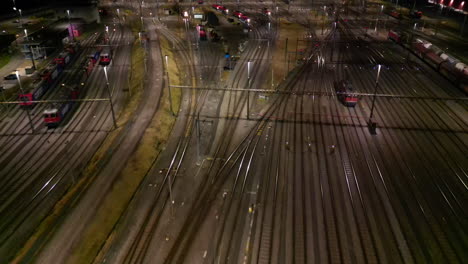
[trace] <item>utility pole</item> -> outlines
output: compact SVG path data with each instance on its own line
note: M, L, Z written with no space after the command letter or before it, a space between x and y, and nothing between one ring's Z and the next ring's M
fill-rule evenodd
M30 109L28 108L26 108L26 110L29 122L32 132L33 133L35 133L34 127L30 113ZM24 91L21 84L20 76L18 71L15 71L16 75L20 89L21 93L24 94Z
M29 48L29 49L31 53L31 59L33 67L33 71L34 69L35 71L36 67L34 59L34 55L33 50L30 44L29 46L28 44Z
M142 17L142 8L143 2L140 2L139 9L140 13L140 17Z
M197 129L196 133L197 135L197 160L196 164L199 165L200 165L200 152L201 136L200 121L199 114L198 112L196 121Z
M28 42L28 47L31 53L31 59L34 71L36 68L34 58L34 54L31 46ZM25 39L29 42L28 34L27 29L24 29L25 35Z
M112 99L108 77L107 70L107 66L104 66L104 72L106 80L106 86L108 94L110 106L111 106L111 111L113 120L114 128L117 128L117 125L115 115Z
M297 36L296 41L296 47L294 61L295 63L297 60L298 50L298 46L299 40Z
M373 120L373 113L375 106L376 94L378 86L380 73L381 69L381 65L379 63L378 68L377 75L375 84L374 93L372 101L371 108L370 116L368 122L368 126L371 133L372 134L376 134L376 124Z
M286 38L285 43L285 61L287 59L288 49L288 38Z
M170 109L171 113L175 116L176 114L174 112L172 104L171 87L169 78L168 67L168 55L165 55L166 69L166 75L168 87L169 97Z
M250 101L250 90L251 86L250 69L251 61L249 60L247 65L248 75L248 88L247 95L247 120L249 120L250 116L250 105L249 107Z
M24 27L23 26L22 21L22 10L20 9L18 9L19 13L19 20L20 28Z

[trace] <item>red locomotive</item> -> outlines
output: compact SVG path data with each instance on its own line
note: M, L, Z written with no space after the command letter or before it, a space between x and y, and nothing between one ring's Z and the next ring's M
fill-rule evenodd
M343 80L337 83L337 85L336 90L338 99L346 106L350 107L354 107L357 103L358 101L358 97L355 93L352 85L350 81L346 80Z
M99 65L101 65L105 66L110 64L112 59L112 53L110 48L109 47L105 47L100 54L100 55Z
M50 128L58 127L61 122L63 121L66 116L73 108L75 101L65 101L54 105L50 108L46 109L43 114L44 120L45 125ZM79 98L79 87L75 86L69 89L65 86L61 86L62 90L60 91L59 100L75 100Z

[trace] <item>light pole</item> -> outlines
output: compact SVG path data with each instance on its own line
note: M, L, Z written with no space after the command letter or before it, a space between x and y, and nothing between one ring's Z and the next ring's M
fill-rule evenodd
M196 165L199 166L200 164L200 155L201 133L200 124L200 120L199 116L200 112L199 111L196 120L196 127L197 145L197 160Z
M70 10L67 10L67 13L69 25L72 37L72 42L76 41L75 40L74 35L74 31L73 27L71 23L70 14Z
M115 115L112 99L111 92L110 90L108 77L107 70L107 66L104 66L104 72L106 80L106 86L108 94L110 106L111 106L111 111L113 120L114 128L117 128L117 125Z
M13 11L14 9L14 11L18 11L19 15L18 20L20 28L22 28L21 17L22 19L22 11L21 9L17 9L15 5L15 1L14 3Z
M120 14L120 9L118 8L116 9L119 23L119 29L123 28L122 27L121 19Z
M20 9L18 9L19 15L19 22L21 29L23 27L22 22L22 10Z
M378 86L381 68L381 66L379 63L377 73L375 85L373 98L372 100L370 116L368 121L368 125L369 129L371 132L371 134L376 134L375 129L376 131L376 124L373 120L373 113L375 106L376 94Z
M249 60L247 64L248 81L247 100L247 119L251 118L250 117L250 109L249 105L250 97L251 78L250 77L250 69L251 61Z
M107 42L109 46L110 44L110 39L109 32L109 28L106 24L105 26L106 38L106 44Z
M31 116L30 115L30 109L28 108L26 108L26 110L29 122L32 132L33 133L35 133L34 127ZM21 93L24 94L25 94L23 89L21 83L19 72L20 71L16 71L15 73L17 78Z
M169 99L170 106L170 110L173 115L175 115L174 111L173 110L172 101L171 88L169 79L169 75L168 70L169 70L168 65L168 55L165 55L166 71L166 75L168 87Z
M142 9L143 1L141 1L139 6L140 16L142 16Z
M27 44L29 49L31 53L31 58L32 64L34 71L36 68L36 67L34 59L34 55L33 50L30 43ZM28 41L29 41L28 37L28 33L27 29L24 29L25 36L25 40Z

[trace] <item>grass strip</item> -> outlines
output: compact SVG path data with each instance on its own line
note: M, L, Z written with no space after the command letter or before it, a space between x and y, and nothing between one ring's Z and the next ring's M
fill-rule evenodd
M117 120L118 128L109 133L84 170L79 181L67 191L66 195L56 204L49 215L44 219L19 252L11 263L28 263L27 258L34 257L35 252L31 254L30 250L37 252L37 248L43 246L42 240L55 228L54 226L66 210L70 208L70 204L80 191L86 188L92 181L98 170L99 170L107 152L112 148L122 130L131 117L133 112L137 109L142 93L144 73L144 50L136 39L132 51L132 63L130 84L129 89L131 92L132 96L128 98Z
M103 248L110 244L113 237L112 233L120 218L127 208L139 186L151 167L154 161L164 149L171 132L176 119L172 114L170 110L169 97L168 93L164 91L161 100L161 104L145 133L136 151L129 160L124 169L120 174L118 179L115 183L112 190L106 197L99 209L94 221L89 227L83 237L80 244L67 262L68 263L91 263L96 257L100 258L99 252ZM163 49L163 53L169 56L170 73L169 77L172 84L179 85L180 75L175 62L171 51L167 40L161 39L161 46ZM171 89L172 95L173 106L176 111L180 108L181 89Z
M266 89L273 87L277 87L281 81L287 77L288 72L292 70L296 66L296 62L294 59L296 55L296 43L298 51L306 48L306 41L299 41L307 34L307 29L301 25L293 23L281 18L279 25L279 32L276 42L274 50L273 48L272 61L276 63L272 63L273 79L273 85L271 85L271 80L264 83L269 87L263 87ZM287 40L287 51L286 48L286 38ZM297 60L300 56L298 53ZM289 70L288 67L288 59L289 61ZM297 42L298 38L300 40Z
M13 55L7 52L2 52L0 55L0 68L4 67L6 65L10 62L12 56Z

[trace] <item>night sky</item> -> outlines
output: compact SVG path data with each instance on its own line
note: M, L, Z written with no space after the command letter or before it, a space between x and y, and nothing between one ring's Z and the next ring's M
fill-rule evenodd
M63 5L68 3L72 5L74 4L78 4L92 2L92 0L15 0L17 8L24 10L26 10L32 8L36 8L41 6L52 5L56 3L59 3ZM13 12L13 0L0 0L0 14L14 13Z

